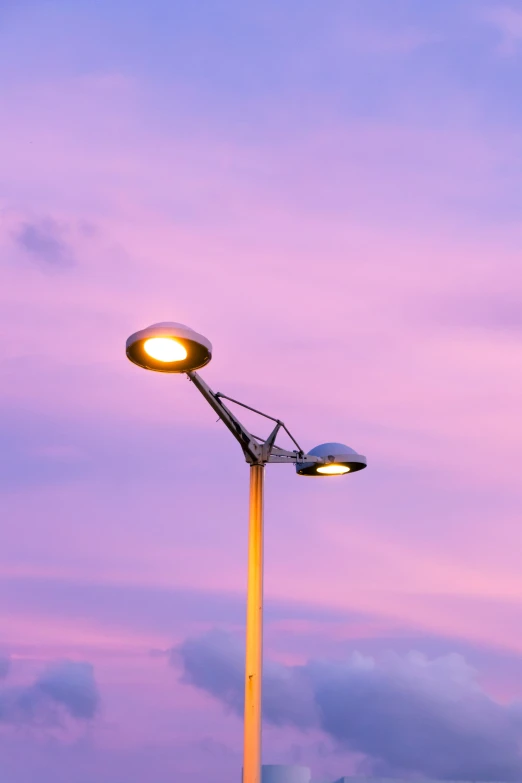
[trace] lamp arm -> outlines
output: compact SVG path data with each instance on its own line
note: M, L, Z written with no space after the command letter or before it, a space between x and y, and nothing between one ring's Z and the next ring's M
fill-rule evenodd
M243 450L247 462L254 464L264 464L262 448L248 431L226 406L221 399L195 371L187 372L188 379L193 383L238 442Z
M268 458L268 463L292 464L305 462L307 463L324 464L327 462L324 458L313 455L295 451L291 452L275 447Z
M324 458L307 454L300 450L288 451L276 445L275 440L280 429L284 429L295 443L299 446L282 421L269 416L223 394L214 392L202 378L195 371L191 371L187 373L189 379L197 388L240 445L248 463L261 465L269 463L294 464L299 462L324 463ZM227 399L275 422L275 426L271 434L260 444L260 438L251 434L224 403L222 399Z

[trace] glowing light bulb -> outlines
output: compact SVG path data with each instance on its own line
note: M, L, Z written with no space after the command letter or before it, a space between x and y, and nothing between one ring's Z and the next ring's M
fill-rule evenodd
M145 341L144 346L144 350L149 356L158 361L166 363L181 361L187 358L187 352L184 346L176 340L172 338L162 338L151 338Z
M350 471L350 467L344 465L338 464L328 464L317 468L317 473L325 475L340 475L345 474Z

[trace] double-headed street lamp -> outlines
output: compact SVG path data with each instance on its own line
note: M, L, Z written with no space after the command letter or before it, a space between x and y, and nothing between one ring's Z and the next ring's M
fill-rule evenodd
M366 467L366 458L343 444L335 443L321 444L306 454L282 421L269 416L223 394L213 392L196 371L208 364L212 356L212 346L208 340L188 327L178 323L166 322L153 325L132 335L127 340L126 353L130 361L143 368L160 372L186 374L239 443L250 469L249 531L245 682L243 783L260 783L261 757L262 632L263 628L263 517L264 468L267 463L294 464L299 475L320 477L341 475L355 472ZM273 429L268 438L261 438L250 433L225 404L225 399L275 422ZM284 430L297 448L289 451L277 446L275 442L280 430Z

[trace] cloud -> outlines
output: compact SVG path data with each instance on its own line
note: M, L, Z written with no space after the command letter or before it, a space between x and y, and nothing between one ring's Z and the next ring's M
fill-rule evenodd
M485 292L477 294L462 293L451 295L438 296L432 299L431 308L432 317L442 326L459 327L470 327L486 329L492 334L503 332L514 334L522 332L522 297L518 296L514 292L504 293ZM422 313L426 314L430 312L425 299L422 306ZM420 307L415 311L416 315L421 316L421 311Z
M69 661L65 660L54 664L41 674L33 684L23 687L18 686L4 687L0 692L0 722L5 724L52 725L60 725L63 714L77 720L90 720L96 716L99 706L99 695L90 663Z
M482 15L484 20L493 26L502 36L502 41L501 52L508 55L515 55L522 44L522 11L516 9L506 5L488 8Z
M234 712L241 715L243 711L243 681L242 676L244 660L243 650L234 638L223 632L214 631L201 638L187 639L180 647L173 650L171 660L174 664L180 657L184 670L184 681L206 691L222 702ZM265 718L274 725L291 725L304 729L313 726L317 721L317 713L313 703L313 692L304 672L298 667L289 669L265 660L264 671L265 688L263 709Z
M9 672L10 666L10 659L5 656L0 656L0 679L6 678Z
M73 260L70 250L61 237L60 229L54 221L47 219L37 222L25 222L20 225L13 235L17 245L46 266L58 268L70 266Z
M351 24L348 30L344 29L339 35L352 50L360 53L374 56L383 55L401 56L413 54L424 47L440 43L442 39L440 36L410 27L404 29L390 30L379 30L374 27L355 26Z
M99 696L94 679L93 668L89 663L83 662L64 661L55 665L42 674L35 684L36 690L57 704L63 705L72 717L79 719L92 719L96 714L99 704Z
M311 661L301 666L286 666L267 661L264 674L264 718L267 722L306 730L321 729L343 749L365 755L372 774L391 775L417 773L441 779L514 780L522 776L522 759L519 749L522 732L522 706L515 703L505 705L495 702L478 684L475 671L461 655L451 654L431 659L419 653L412 652L402 656L390 652L379 660L354 653L345 662ZM243 656L241 647L234 638L223 633L213 632L201 637L187 640L172 651L172 662L181 661L184 680L214 696L238 715L242 714Z

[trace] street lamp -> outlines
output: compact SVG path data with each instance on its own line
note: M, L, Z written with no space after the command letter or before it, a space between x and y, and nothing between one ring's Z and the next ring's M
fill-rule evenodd
M171 373L185 373L200 392L239 443L250 469L248 570L246 640L243 783L260 783L261 765L261 719L263 596L263 530L264 466L269 463L294 464L298 475L325 477L348 474L366 468L366 458L345 445L337 443L322 444L305 453L283 422L223 394L213 392L196 371L207 364L212 358L212 345L206 338L184 325L172 322L162 322L135 333L126 341L126 354L130 361L139 366L153 371ZM225 404L224 400L234 403L274 422L274 426L268 438L261 438L250 433ZM291 451L279 447L275 442L280 430L284 430L297 448Z

